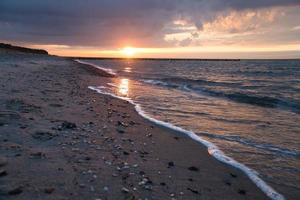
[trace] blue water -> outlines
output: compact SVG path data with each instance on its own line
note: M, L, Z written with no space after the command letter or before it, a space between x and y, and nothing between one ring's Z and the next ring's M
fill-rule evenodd
M225 154L257 171L260 177L277 191L290 200L300 196L300 60L253 60L231 61L163 60L83 60L106 69L110 69L118 76L102 86L106 92L132 100L141 106L145 113L155 119L170 123L187 130L192 131L203 138L219 147Z

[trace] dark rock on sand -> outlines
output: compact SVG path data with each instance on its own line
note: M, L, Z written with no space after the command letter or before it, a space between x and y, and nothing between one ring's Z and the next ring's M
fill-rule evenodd
M1 170L0 168L0 177L4 176L8 175L7 174L6 170Z
M200 170L196 167L192 166L188 168L190 171L198 171Z
M118 126L116 129L118 133L125 133L125 129L121 126Z
M231 186L231 182L227 180L225 181L224 181L226 185Z
M188 190L195 194L200 194L198 191L188 187L187 190Z
M69 122L68 121L64 121L61 126L62 129L75 129L77 127L75 123Z
M168 163L168 168L170 168L175 166L174 161L173 163L172 161Z
M165 182L161 182L160 184L161 186L165 186L167 184Z
M240 189L239 188L238 193L242 195L246 195L246 191L242 189Z
M17 195L23 192L23 190L22 186L10 186L4 185L6 186L1 186L0 189L0 195Z
M59 104L49 104L49 106L54 107L58 107L56 108L63 107L63 105Z
M33 134L32 135L33 138L39 140L46 141L51 139L57 136L58 135L54 133L49 131L48 131L41 130L37 131Z
M232 173L230 173L231 177L236 178L237 178L237 175Z
M55 189L53 188L45 188L44 191L45 193L49 194L53 193Z
M46 157L46 156L43 152L37 151L39 152L34 152L30 153L30 157L32 158L41 159Z

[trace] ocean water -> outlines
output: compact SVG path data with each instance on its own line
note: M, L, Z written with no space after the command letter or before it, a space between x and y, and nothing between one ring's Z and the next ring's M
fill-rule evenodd
M224 152L225 156L221 153L221 157L229 162L233 159L233 166L241 164L240 168L245 171L254 182L274 199L281 198L275 191L289 199L300 198L300 60L257 60L223 61L177 60L131 60L127 59L121 60L92 60L88 59L80 61L92 64L106 70L110 73L114 73L117 77L101 86L91 86L91 88L103 93L110 94L134 102L143 114L154 120L162 121L164 125L180 127L180 130L195 134L203 143L208 142L208 148L211 144ZM209 152L213 154L214 148ZM197 137L192 136L196 141Z

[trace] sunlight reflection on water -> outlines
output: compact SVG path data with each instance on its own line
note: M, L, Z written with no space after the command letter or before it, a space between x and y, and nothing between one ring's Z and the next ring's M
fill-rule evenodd
M123 96L127 96L126 97L128 96L129 88L129 79L128 79L122 78L124 79L121 79L119 84L118 87L118 93Z

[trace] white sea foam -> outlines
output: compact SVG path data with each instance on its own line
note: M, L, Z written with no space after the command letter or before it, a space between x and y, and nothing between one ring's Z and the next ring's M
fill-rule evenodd
M75 61L82 64L89 65L96 68L104 71L114 76L117 74L115 73L114 70L108 68L104 68L92 63L87 62L76 59L73 61Z
M108 83L106 84L112 87L118 87L116 84L112 83Z
M222 162L230 165L244 172L257 186L259 188L272 200L282 200L286 199L260 178L258 177L259 173L252 169L251 169L243 164L238 162L232 158L225 155L217 146L210 142L195 134L194 132L186 130L180 127L178 127L170 123L164 122L151 117L144 112L139 104L136 103L132 100L128 98L118 96L111 93L106 92L101 89L104 87L99 87L89 86L88 88L102 94L109 95L113 97L128 101L129 102L134 105L136 111L143 117L154 123L171 129L185 134L192 139L206 146L209 154L213 156L218 160Z

